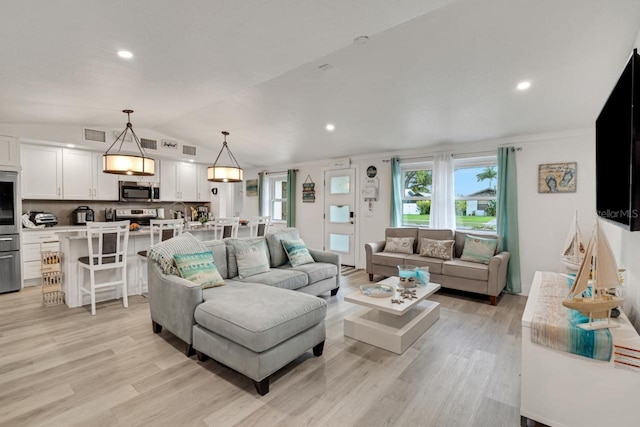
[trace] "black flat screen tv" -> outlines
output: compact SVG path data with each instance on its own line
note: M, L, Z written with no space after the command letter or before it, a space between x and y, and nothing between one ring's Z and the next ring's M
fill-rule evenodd
M596 121L596 209L599 216L614 222L631 231L640 231L640 134L640 104L634 107L634 103L640 103L640 56L635 49L631 57Z

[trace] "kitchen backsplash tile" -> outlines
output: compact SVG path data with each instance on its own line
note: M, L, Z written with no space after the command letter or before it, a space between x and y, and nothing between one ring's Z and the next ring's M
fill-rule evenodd
M156 208L165 208L165 214L168 219L171 202L143 203L110 202L108 201L77 201L55 200L22 200L22 212L25 213L36 210L48 212L55 214L58 219L58 225L64 226L69 225L74 225L72 212L79 206L88 206L95 211L95 221L105 221L105 208ZM209 203L186 203L187 211L191 207L202 206L202 205L211 207Z

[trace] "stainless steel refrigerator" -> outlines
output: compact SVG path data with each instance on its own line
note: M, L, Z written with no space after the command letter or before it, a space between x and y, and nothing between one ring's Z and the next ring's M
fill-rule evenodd
M17 291L21 289L20 237L19 233L20 227L20 214L18 211L17 178L17 172L4 171L0 171L0 293Z

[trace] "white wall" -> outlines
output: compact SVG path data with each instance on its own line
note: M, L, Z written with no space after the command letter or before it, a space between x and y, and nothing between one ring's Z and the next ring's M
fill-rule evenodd
M562 271L559 260L575 210L578 211L579 224L586 240L590 234L594 218L595 202L595 137L594 130L577 134L542 140L536 140L520 145L524 148L517 155L518 203L521 273L523 293L527 294L535 272L541 270ZM577 162L577 191L573 193L538 193L538 165L546 163L560 163L562 162Z
M495 150L499 145L512 144L523 149L517 153L520 248L523 293L527 293L536 270L560 271L559 255L566 238L575 209L579 211L580 224L587 238L592 227L595 204L595 144L594 129L554 134L544 134L470 144L460 144L407 152L391 152L352 157L352 166L357 169L358 184L357 193L356 266L363 269L365 265L364 244L371 241L384 240L384 231L390 221L390 164L387 160L396 154L402 157L427 156L444 149L450 149L456 153L470 153ZM296 188L297 194L297 226L309 247L323 247L323 175L331 160L326 159L311 164L285 165L276 170L292 167L299 168ZM578 162L577 193L561 194L538 194L537 177L539 163ZM379 201L373 203L372 211L368 211L368 204L359 194L366 181L365 170L372 165L377 167L380 185ZM316 203L302 203L302 183L308 174L316 184ZM257 197L245 197L242 217L257 215ZM246 179L257 178L257 171L247 171Z

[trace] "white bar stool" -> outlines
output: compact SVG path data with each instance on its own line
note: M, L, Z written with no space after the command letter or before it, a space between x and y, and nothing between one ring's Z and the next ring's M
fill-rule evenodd
M250 236L253 237L263 236L268 233L271 225L271 216L256 216L258 217L253 217L249 219L250 232Z
M228 218L218 218L213 221L215 235L214 240L220 240L228 237L232 237L236 238L238 235L240 217L230 217Z
M126 268L126 262L130 220L115 222L87 222L86 229L89 256L78 258L78 276L80 280L80 299L84 293L91 295L91 314L96 315L95 300L96 289L122 285L123 306L128 308L128 298ZM102 283L96 283L95 271L114 270L121 269L121 278ZM86 288L84 284L84 270L88 270L90 274L90 289ZM94 246L94 239L98 240Z
M150 233L150 244L149 248L157 244L181 234L182 234L184 226L184 219L171 219L169 220L151 220L149 229ZM144 286L147 284L146 279L146 269L144 267L148 257L148 250L138 251L139 273L138 277L139 287L139 293L142 294Z

